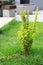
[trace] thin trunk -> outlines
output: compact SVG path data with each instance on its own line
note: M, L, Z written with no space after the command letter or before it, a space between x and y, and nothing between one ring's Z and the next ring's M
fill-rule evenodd
M25 44L24 46L24 53L25 55L29 55L29 49Z

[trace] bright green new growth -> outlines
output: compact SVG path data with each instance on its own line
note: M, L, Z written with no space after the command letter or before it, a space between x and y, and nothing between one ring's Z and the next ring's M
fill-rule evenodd
M36 10L36 13L34 21L34 25L32 26L30 26L29 21L29 11L27 12L25 11L20 13L20 15L22 19L22 23L19 31L18 34L19 39L23 45L24 50L24 54L27 55L29 54L30 49L33 42L33 39L36 29L37 18L38 12L38 7Z

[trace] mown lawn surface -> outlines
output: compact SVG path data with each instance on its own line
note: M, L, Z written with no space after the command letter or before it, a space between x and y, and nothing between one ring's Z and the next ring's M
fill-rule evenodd
M21 53L23 53L23 47L21 43L19 41L17 35L19 29L21 24L21 22L18 22L14 20L11 21L11 22L2 28L2 32L3 31L1 35L0 36L0 65L43 65L43 22L39 23L37 23L37 29L35 37L30 51L30 55L29 56L25 56ZM31 25L33 24L32 22ZM1 59L1 57L2 57L2 58Z

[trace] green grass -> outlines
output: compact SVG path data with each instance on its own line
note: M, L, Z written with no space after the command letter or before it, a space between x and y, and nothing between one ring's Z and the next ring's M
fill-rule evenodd
M11 21L11 22L2 28L2 34L0 36L0 59L2 57L6 57L1 59L0 60L0 65L43 65L43 22L39 23L37 23L37 29L35 37L30 51L30 55L28 56L21 55L23 52L23 48L21 43L19 41L17 37L17 31L18 31L21 24L21 22L18 22L14 20ZM13 57L11 58L7 57L9 56ZM16 54L13 56L11 55ZM31 24L33 24L32 22ZM20 55L19 55L19 54L20 54Z

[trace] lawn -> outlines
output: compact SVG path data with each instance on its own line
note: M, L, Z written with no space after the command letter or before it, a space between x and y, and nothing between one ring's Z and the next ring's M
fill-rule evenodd
M23 53L23 47L21 43L19 41L17 35L19 29L21 24L21 22L17 22L16 20L12 20L9 24L5 25L2 29L3 32L2 33L0 36L0 65L43 65L43 22L38 22L37 25L37 29L35 37L30 51L30 55L28 56L24 56ZM31 25L34 23L30 23Z

